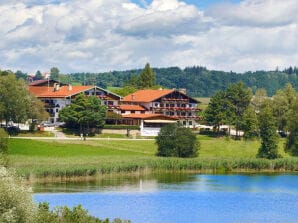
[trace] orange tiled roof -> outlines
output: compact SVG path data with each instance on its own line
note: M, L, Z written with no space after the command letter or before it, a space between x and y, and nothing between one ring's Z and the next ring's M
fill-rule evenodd
M160 98L161 97L173 92L174 90L165 89L159 90L153 90L147 89L149 90L140 90L132 94L125 96L122 101L131 102L151 102L155 100Z
M171 119L172 120L178 120L175 118L171 117L160 114L134 114L136 113L132 114L122 115L123 118L139 119L144 119L159 118Z
M122 104L124 105L120 105L120 110L127 111L145 111L147 110L143 107L139 105L128 105Z
M94 88L94 86L72 86L72 87L71 91L68 86L61 86L58 91L53 91L53 87L41 86L43 87L35 86L29 86L29 91L37 97L42 98L63 98L78 94L87 90Z

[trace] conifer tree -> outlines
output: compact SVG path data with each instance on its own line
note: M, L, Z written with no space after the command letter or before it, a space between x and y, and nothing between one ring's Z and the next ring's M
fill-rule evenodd
M261 135L261 146L259 149L257 156L259 158L273 159L278 158L278 140L276 123L273 116L272 108L268 106L265 106L261 111L259 115L260 137Z
M143 89L145 88L149 88L153 87L156 83L155 75L153 71L150 67L150 65L148 62L145 67L141 73L139 77L138 82L139 88Z

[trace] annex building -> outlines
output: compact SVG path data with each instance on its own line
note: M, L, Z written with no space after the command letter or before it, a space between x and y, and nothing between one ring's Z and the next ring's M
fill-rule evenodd
M108 111L117 112L119 102L121 98L119 95L115 94L104 89L96 86L76 86L61 84L59 82L52 80L38 80L40 81L35 81L29 84L29 91L42 101L44 102L46 111L50 114L49 122L54 123L59 122L59 111L66 106L71 103L71 100L77 95L82 93L87 96L96 96L102 100L102 105L106 105Z

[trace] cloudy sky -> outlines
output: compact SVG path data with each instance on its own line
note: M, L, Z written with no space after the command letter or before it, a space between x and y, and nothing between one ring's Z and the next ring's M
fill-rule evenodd
M20 70L31 73L37 70L46 71L55 65L62 73L75 72L95 72L141 68L148 62L154 67L179 66L183 68L187 66L200 65L212 69L239 72L261 70L272 70L278 67L282 69L288 66L298 66L298 0L151 0L0 0L0 69Z

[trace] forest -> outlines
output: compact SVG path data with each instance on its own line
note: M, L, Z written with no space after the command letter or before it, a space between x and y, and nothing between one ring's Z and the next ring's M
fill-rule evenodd
M209 97L215 94L217 91L226 89L229 84L241 81L254 92L259 88L264 88L270 97L275 94L277 90L282 88L289 82L298 91L298 67L290 67L281 71L277 69L274 71L260 71L240 73L209 70L207 68L199 66L195 66L182 69L178 67L160 68L152 68L156 76L156 83L165 88L186 88L189 95L195 97ZM90 85L94 84L104 88L111 87L123 87L130 80L132 76L137 76L141 73L142 69L133 69L135 70L105 72L101 73L72 73L66 76L69 81L81 84Z

